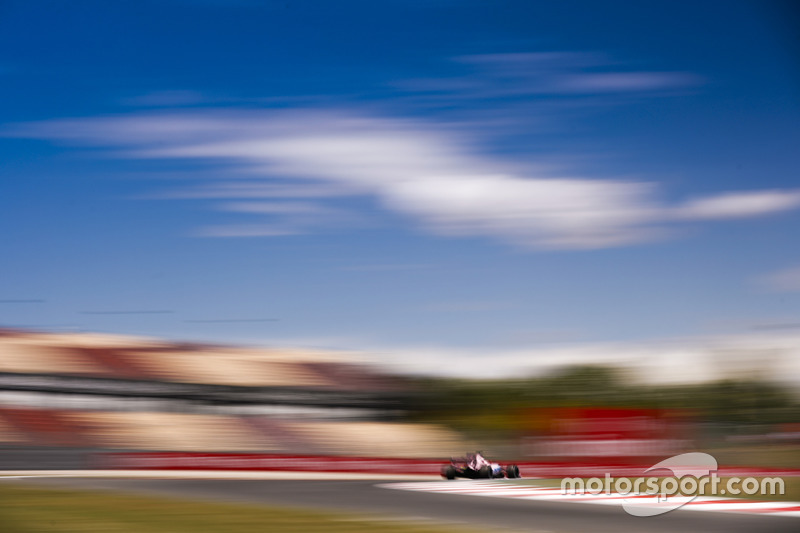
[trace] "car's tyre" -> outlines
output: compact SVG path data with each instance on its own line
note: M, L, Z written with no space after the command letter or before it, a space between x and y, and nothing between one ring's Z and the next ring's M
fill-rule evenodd
M446 467L442 470L442 476L449 480L454 480L456 476L456 472L455 468L451 465Z
M480 478L485 478L490 479L493 477L492 474L492 470L490 466L482 466L478 472Z
M517 465L508 465L506 468L506 475L509 479L513 479L520 478L520 474L519 469Z

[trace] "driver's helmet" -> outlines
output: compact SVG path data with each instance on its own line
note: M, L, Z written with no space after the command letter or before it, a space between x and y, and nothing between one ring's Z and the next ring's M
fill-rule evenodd
M473 469L477 470L484 466L491 464L482 456L480 452L472 453L467 455L468 461L468 466Z

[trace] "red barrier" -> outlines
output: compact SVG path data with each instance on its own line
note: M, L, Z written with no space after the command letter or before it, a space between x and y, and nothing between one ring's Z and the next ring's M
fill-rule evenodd
M443 461L423 459L391 458L375 458L335 456L244 454L185 453L173 452L149 452L145 453L117 453L99 454L94 458L97 468L112 469L204 470L298 471L311 472L365 472L421 474L439 474Z
M439 475L442 466L448 463L449 459L422 459L406 458L260 454L186 453L176 452L143 452L139 453L101 453L94 456L93 466L102 469L144 470L273 471L403 474ZM642 476L651 465L562 462L554 463L530 462L515 462L524 477L556 478L563 477L604 477L606 473L614 477L627 477ZM717 476L800 476L800 469L777 469L753 467L721 467L717 472Z

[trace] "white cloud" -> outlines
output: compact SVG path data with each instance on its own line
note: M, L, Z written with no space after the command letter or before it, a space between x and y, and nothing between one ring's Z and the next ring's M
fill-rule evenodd
M393 185L386 198L387 205L401 211L415 215L440 233L452 235L483 235L500 237L518 245L545 248L597 248L639 242L654 236L654 230L648 227L651 218L649 206L653 205L652 187L648 184L574 179L525 178L511 175L474 175L467 174L416 180L406 180Z
M597 93L614 92L652 91L694 85L699 82L698 78L687 73L673 72L608 72L606 73L584 73L567 76L556 86L567 92Z
M768 190L766 191L738 192L730 192L706 198L688 201L676 210L676 216L691 219L715 219L738 218L757 216L794 209L800 207L800 190Z
M476 235L500 239L527 248L552 249L579 249L602 248L651 241L664 235L675 221L713 219L763 215L800 206L800 192L772 190L722 194L669 207L660 200L657 186L651 183L558 176L541 169L524 168L493 157L481 155L462 133L423 122L314 110L289 110L237 113L216 111L152 114L28 124L16 129L16 135L122 148L127 156L136 158L215 159L250 175L249 184L220 182L204 189L203 198L241 198L244 192L253 192L252 198L270 197L270 202L238 202L223 204L219 208L259 216L288 216L276 229L258 224L206 230L205 234L217 236L261 236L306 231L348 219L341 211L320 204L335 193L367 195L376 198L384 207L407 216L429 230L444 235ZM319 194L320 201L309 203L279 200L301 195L296 192L307 185L307 198ZM295 191L280 190L290 181Z
M287 202L234 202L224 204L220 207L224 210L234 212L264 214L317 214L327 212L327 209L317 205L309 203Z

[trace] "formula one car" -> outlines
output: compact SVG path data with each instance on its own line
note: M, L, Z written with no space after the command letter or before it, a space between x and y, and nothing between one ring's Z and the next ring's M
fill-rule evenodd
M492 463L485 459L479 451L475 453L469 453L463 458L451 458L451 463L442 467L441 472L442 477L451 480L457 477L462 477L472 479L484 479L501 478L506 477L510 479L519 478L520 474L518 466L511 464L504 467L497 463Z

